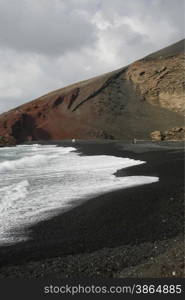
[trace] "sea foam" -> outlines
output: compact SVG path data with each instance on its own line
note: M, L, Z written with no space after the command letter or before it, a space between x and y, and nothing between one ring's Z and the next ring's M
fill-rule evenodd
M139 185L148 184L159 181L158 177L140 176L134 176L116 177L114 174L117 170L145 163L144 161L106 155L81 156L74 147L57 147L54 145L41 146L43 145L22 145L24 146L12 147L0 152L1 161L0 166L0 174L1 178L0 187L0 243L12 243L24 240L28 238L26 228L31 225L42 220L49 218L67 209L71 208L74 204L78 205L82 199L85 201L93 197L107 192ZM3 161L3 153L6 154Z

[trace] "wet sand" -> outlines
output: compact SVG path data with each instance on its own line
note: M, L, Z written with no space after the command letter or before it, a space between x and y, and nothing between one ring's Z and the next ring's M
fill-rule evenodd
M30 228L30 240L10 246L0 248L0 278L28 278L53 277L57 278L70 277L174 277L184 277L184 268L183 264L184 258L183 236L184 228L184 156L182 143L139 143L135 145L130 143L117 141L111 142L93 142L81 141L74 144L82 155L90 155L105 154L132 158L146 161L146 164L135 166L117 171L116 176L129 176L133 175L155 176L159 177L159 182L115 191L101 195L84 202L79 201L79 205L49 220L41 222ZM68 141L59 143L65 146L73 145Z

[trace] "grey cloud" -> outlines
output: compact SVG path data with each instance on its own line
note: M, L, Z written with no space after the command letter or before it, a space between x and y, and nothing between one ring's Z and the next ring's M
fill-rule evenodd
M0 112L4 112L9 110L20 105L20 99L11 98L5 99L0 97Z
M61 55L67 51L79 51L81 48L94 42L96 37L96 31L92 24L88 18L88 14L78 7L78 5L72 7L70 1L45 0L36 1L38 0L29 0L22 1L16 0L12 1L6 0L0 0L0 43L1 47L5 47L12 48L18 51L23 51L54 55Z
M163 34L165 40L165 35L169 35L169 32L165 32L166 27L163 27L164 22L165 23L173 27L174 34L172 38L169 42L174 42L173 38L177 40L184 37L184 22L185 16L184 18L185 1L183 0L173 1L175 0L147 0L127 1L117 0L113 1L111 0L102 1L101 5L103 16L110 21L115 22L117 16L121 16L122 18L127 17L133 18L133 20L136 18L141 21L145 24L149 26L153 24L157 26L156 29L152 27L150 28L152 32L153 31L158 30L158 24L162 24L160 30Z
M101 12L105 20L106 20L113 26L107 32L111 41L116 34L116 40L121 40L117 48L117 53L119 53L120 60L123 60L123 53L127 57L127 61L130 62L166 46L179 40L184 38L184 0L175 1L173 0L139 0L137 1L107 0L101 2ZM119 26L114 26L119 18L123 20L123 23ZM129 21L133 24L124 23L124 20ZM138 23L142 25L140 29L137 25Z

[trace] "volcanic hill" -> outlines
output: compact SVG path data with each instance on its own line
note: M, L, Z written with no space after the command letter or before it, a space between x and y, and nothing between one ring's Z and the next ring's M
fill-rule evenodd
M21 143L26 141L39 140L82 139L92 139L96 138L111 139L131 139L134 137L140 139L150 139L152 131L158 131L153 133L153 138L176 139L176 134L181 140L184 129L184 117L185 105L184 92L185 82L184 73L185 69L184 50L184 39L175 44L154 53L123 68L88 80L82 81L58 90L52 92L0 115L0 134L2 143Z

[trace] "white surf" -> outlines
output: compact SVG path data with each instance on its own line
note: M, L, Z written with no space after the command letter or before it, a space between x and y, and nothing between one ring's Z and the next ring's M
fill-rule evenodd
M104 193L115 190L140 185L153 183L159 181L158 177L136 176L116 177L114 174L117 170L146 163L142 161L126 158L104 155L83 156L78 153L74 147L58 147L54 145L24 145L20 146L0 149L0 174L1 178L0 185L0 244L8 244L18 242L29 238L26 228L31 225L60 213L66 209L72 208L74 204L79 204L81 199L85 200Z

